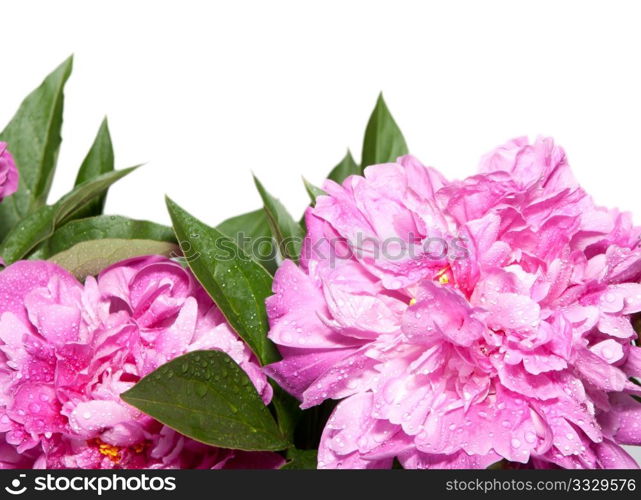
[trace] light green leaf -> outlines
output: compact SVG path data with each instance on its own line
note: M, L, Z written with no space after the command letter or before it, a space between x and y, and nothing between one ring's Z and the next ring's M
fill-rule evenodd
M137 239L101 239L80 242L70 248L52 256L49 260L72 273L76 278L82 281L88 276L99 274L102 270L118 262L135 257L151 255L162 255L167 257L180 255L177 244L160 241Z
M35 259L46 259L55 254L65 251L77 244L86 241L108 239L129 239L150 240L162 242L176 243L173 230L166 226L146 221L129 219L125 217L102 215L83 219L72 220L59 228L55 232L30 258Z

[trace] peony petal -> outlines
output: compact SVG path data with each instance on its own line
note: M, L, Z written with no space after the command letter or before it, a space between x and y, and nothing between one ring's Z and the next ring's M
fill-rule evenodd
M69 415L69 424L74 433L85 439L91 439L116 426L130 421L136 412L115 401L97 400L82 402L76 405ZM124 442L117 442L109 443L117 446L130 445L127 438ZM111 437L117 437L119 433L112 433Z
M321 291L316 288L308 277L291 261L285 261L277 272L274 279L273 290L275 294L267 299L266 304L271 326L269 338L281 345L293 347L339 348L355 343L348 339L331 331L319 318L319 313L327 316L328 312ZM311 307L311 311L306 310Z
M635 460L620 446L609 440L604 440L603 442L596 445L596 450L601 467L605 469L638 469L639 466Z
M66 287L81 289L80 285L72 275L53 263L42 261L19 261L0 271L0 295L3 299L0 305L0 314L7 312L12 312L21 320L27 323L27 316L24 304L25 297L34 289L47 287L52 278L58 278Z
M312 350L283 347L279 350L284 357L283 361L264 366L264 372L278 382L280 386L300 400L304 399L303 394L314 381L325 374L332 366L352 353L353 349Z
M393 457L376 460L368 460L360 458L357 449L376 437L376 442L380 443L395 432L392 428L376 429L376 421L369 417L372 405L371 394L365 393L347 398L339 403L329 420L322 435L318 453L318 469L370 469L391 468ZM373 430L373 437L369 434Z

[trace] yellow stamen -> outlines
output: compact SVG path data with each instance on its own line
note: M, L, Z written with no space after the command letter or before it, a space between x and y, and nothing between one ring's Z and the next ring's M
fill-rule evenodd
M410 307L416 304L417 302L416 298L411 298L409 302L409 305Z
M96 444L98 445L98 449L99 453L109 458L112 462L117 463L120 461L120 448L109 444L105 443L98 439L96 439Z
M144 451L145 447L144 443L139 443L132 447L133 451L136 453L141 453Z
M437 273L436 277L439 283L443 285L448 284L450 281L448 274L449 268L450 270L449 266L447 266Z

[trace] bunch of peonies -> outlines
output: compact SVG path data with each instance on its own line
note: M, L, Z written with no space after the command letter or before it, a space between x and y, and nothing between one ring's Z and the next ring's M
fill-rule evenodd
M620 444L641 444L641 390L630 378L641 376L641 348L634 345L637 337L631 325L631 315L641 310L639 228L633 227L629 215L598 207L574 180L562 149L546 138L530 144L524 139L515 139L482 158L478 175L453 183L408 155L396 162L369 167L363 176L348 177L342 185L326 181L325 193L306 214L307 234L299 267L287 260L278 271L267 306L271 325L270 338L279 345L284 360L267 367L268 373L310 408L328 399L341 400L324 429L319 452L319 468L389 468L396 457L405 468L483 468L503 459L530 467L595 468L637 467Z
M0 467L40 468L273 468L284 462L278 454L231 451L207 446L180 435L123 402L119 396L144 376L176 356L198 349L214 349L226 352L245 370L266 403L271 399L271 388L247 347L227 325L222 315L190 273L175 262L161 257L147 257L122 262L103 271L96 279L89 277L83 285L65 271L53 264L39 261L21 261L0 272L0 425Z
M19 176L13 157L7 149L7 144L3 142L0 142L0 201L14 193L17 189Z

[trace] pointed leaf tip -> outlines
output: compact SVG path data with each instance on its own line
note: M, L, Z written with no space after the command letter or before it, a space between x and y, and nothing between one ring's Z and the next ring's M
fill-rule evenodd
M131 389L120 396L124 401L188 437L213 446L250 451L276 451L286 449L290 444L282 434L277 424L247 375L225 352L212 351L195 351L177 358L162 366L144 378Z
M344 157L332 170L328 176L328 178L340 184L348 177L351 175L358 175L362 172L359 166L355 161L349 149L348 149Z
M186 262L196 277L224 315L230 324L264 365L279 360L278 352L267 337L268 324L264 301L271 293L272 278L268 271L243 251L233 240L216 228L210 227L191 215L170 199L165 198L176 236L185 257Z
M77 186L87 181L114 170L115 164L113 145L106 117L101 123L93 143L78 171L75 184ZM80 219L99 215L103 213L107 195L107 190L105 193L93 201L73 217Z
M408 153L407 145L401 131L390 112L381 92L378 97L375 107L368 122L364 138L361 170L370 165L396 161L398 157Z
M304 236L304 231L301 225L295 221L281 202L267 191L257 177L254 177L256 187L263 201L265 213L266 213L272 233L275 239L282 258L298 261Z
M16 224L46 203L56 166L59 148L61 143L61 132L64 102L64 87L71 73L73 58L69 57L45 78L40 85L23 100L15 114L0 135L0 140L7 143L20 172L20 182L18 190L11 198L11 203L0 204L0 240L5 237Z

